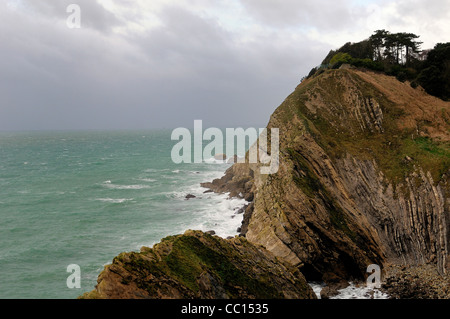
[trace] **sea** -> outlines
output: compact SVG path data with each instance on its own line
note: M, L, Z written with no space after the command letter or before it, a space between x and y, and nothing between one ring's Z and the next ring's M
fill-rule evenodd
M23 132L0 132L0 299L73 299L95 288L98 276L105 266L111 263L113 258L122 252L139 251L142 246L151 247L165 237L183 233L189 229L208 231L213 230L220 237L237 236L243 215L237 212L246 204L244 199L230 199L227 194L206 193L200 184L222 177L231 164L206 157L202 163L190 163L175 164L171 157L171 151L176 142L171 140L171 130L146 131ZM68 285L68 279L72 274L72 264L79 267L79 286ZM321 283L314 283L315 292L320 292ZM187 200L187 194L196 196Z

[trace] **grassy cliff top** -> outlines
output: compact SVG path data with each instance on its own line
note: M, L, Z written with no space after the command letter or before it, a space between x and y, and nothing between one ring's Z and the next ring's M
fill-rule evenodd
M400 180L420 166L425 172L430 172L435 182L440 181L450 169L450 103L429 95L419 87L414 89L408 83L400 82L394 77L379 73L354 69L340 69L327 71L302 82L275 112L272 117L268 127L279 127L283 136L282 147L295 148L295 142L299 135L309 133L324 150L333 157L338 158L348 153L361 159L374 160L389 179L394 182Z

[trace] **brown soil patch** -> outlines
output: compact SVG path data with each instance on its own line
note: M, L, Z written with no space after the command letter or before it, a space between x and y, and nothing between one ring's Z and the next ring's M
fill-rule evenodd
M449 128L450 122L450 102L446 102L440 99L427 94L421 87L414 89L411 87L409 82L402 83L392 76L366 71L352 70L363 79L370 83L386 96L390 100L406 112L404 114L399 122L400 128L411 129L415 129L418 136L427 136L439 141L446 142L450 141L450 132Z

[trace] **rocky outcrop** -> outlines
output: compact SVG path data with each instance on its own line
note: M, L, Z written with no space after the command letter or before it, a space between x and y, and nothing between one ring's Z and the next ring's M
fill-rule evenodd
M242 237L237 237L227 240L197 231L187 231L185 234L166 238L152 248L143 247L140 252L122 253L114 259L111 265L106 266L100 275L95 290L82 296L87 299L142 299L146 298L159 299L264 299L314 299L315 295L303 276L297 269L279 260L271 253L264 248L255 246Z
M425 265L409 267L394 265L390 265L385 268L385 273L386 273L382 289L393 299L450 299L450 276L439 274L435 266L429 264Z
M330 70L301 84L272 115L268 128L280 128L280 168L277 174L261 176L258 165L235 164L223 178L204 185L220 192L229 192L234 195L244 192L253 194L252 212L246 226L246 237L249 241L263 246L280 258L299 268L311 280L326 280L334 275L346 280L365 279L367 266L371 264L385 265L391 263L413 265L434 264L441 274L448 272L450 264L449 260L450 154L450 103L440 100L386 75L352 70Z
M217 193L229 193L229 197L238 197L246 199L249 202L253 201L254 194L253 191L253 180L254 174L252 169L247 165L234 164L227 170L222 178L209 182L201 183L201 186Z

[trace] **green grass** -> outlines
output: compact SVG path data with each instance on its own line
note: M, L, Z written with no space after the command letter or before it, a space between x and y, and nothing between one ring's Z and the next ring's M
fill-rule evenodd
M435 181L439 181L442 177L450 168L450 143L442 143L436 142L429 138L425 137L419 137L415 139L407 139L404 144L403 150L405 154L412 158L414 163L418 164L426 171L430 171L432 176Z
M435 182L441 181L442 175L450 169L450 151L449 143L439 143L427 138L419 137L412 140L413 130L400 130L398 126L405 111L397 106L386 98L371 85L367 83L354 74L344 70L329 70L322 76L311 79L305 85L301 85L291 96L284 106L284 121L295 116L301 120L306 129L331 158L339 158L348 153L362 160L375 160L387 178L395 185L400 182L417 167L422 167L426 172L430 172ZM383 113L383 133L364 131L360 129L358 122L345 115L343 109L340 105L347 103L342 97L346 87L341 79L347 77L355 82L364 99L370 97L378 101ZM328 109L319 111L313 114L307 109L305 102L314 94L319 94L324 101ZM297 180L297 183L307 190L307 186L302 184L312 182L309 175L310 181L302 180ZM405 160L408 156L412 161ZM341 117L347 119L342 121Z
M160 247L168 250L169 254L158 256L154 255L154 252L134 253L129 254L131 261L126 263L124 266L127 270L134 273L138 273L143 280L138 283L139 287L152 293L152 287L151 283L145 280L148 274L176 279L182 285L191 291L196 295L200 290L198 281L202 274L206 271L213 275L221 284L230 298L234 298L238 297L241 289L245 289L249 294L263 299L280 298L282 297L275 288L268 284L269 278L267 278L267 283L264 278L256 279L233 264L230 260L239 260L243 256L237 256L237 253L226 246L218 239L212 236L204 235L208 241L207 245L197 238L193 236L172 236L165 239L160 245L168 245L165 247ZM143 258L144 254L153 254L153 261Z

